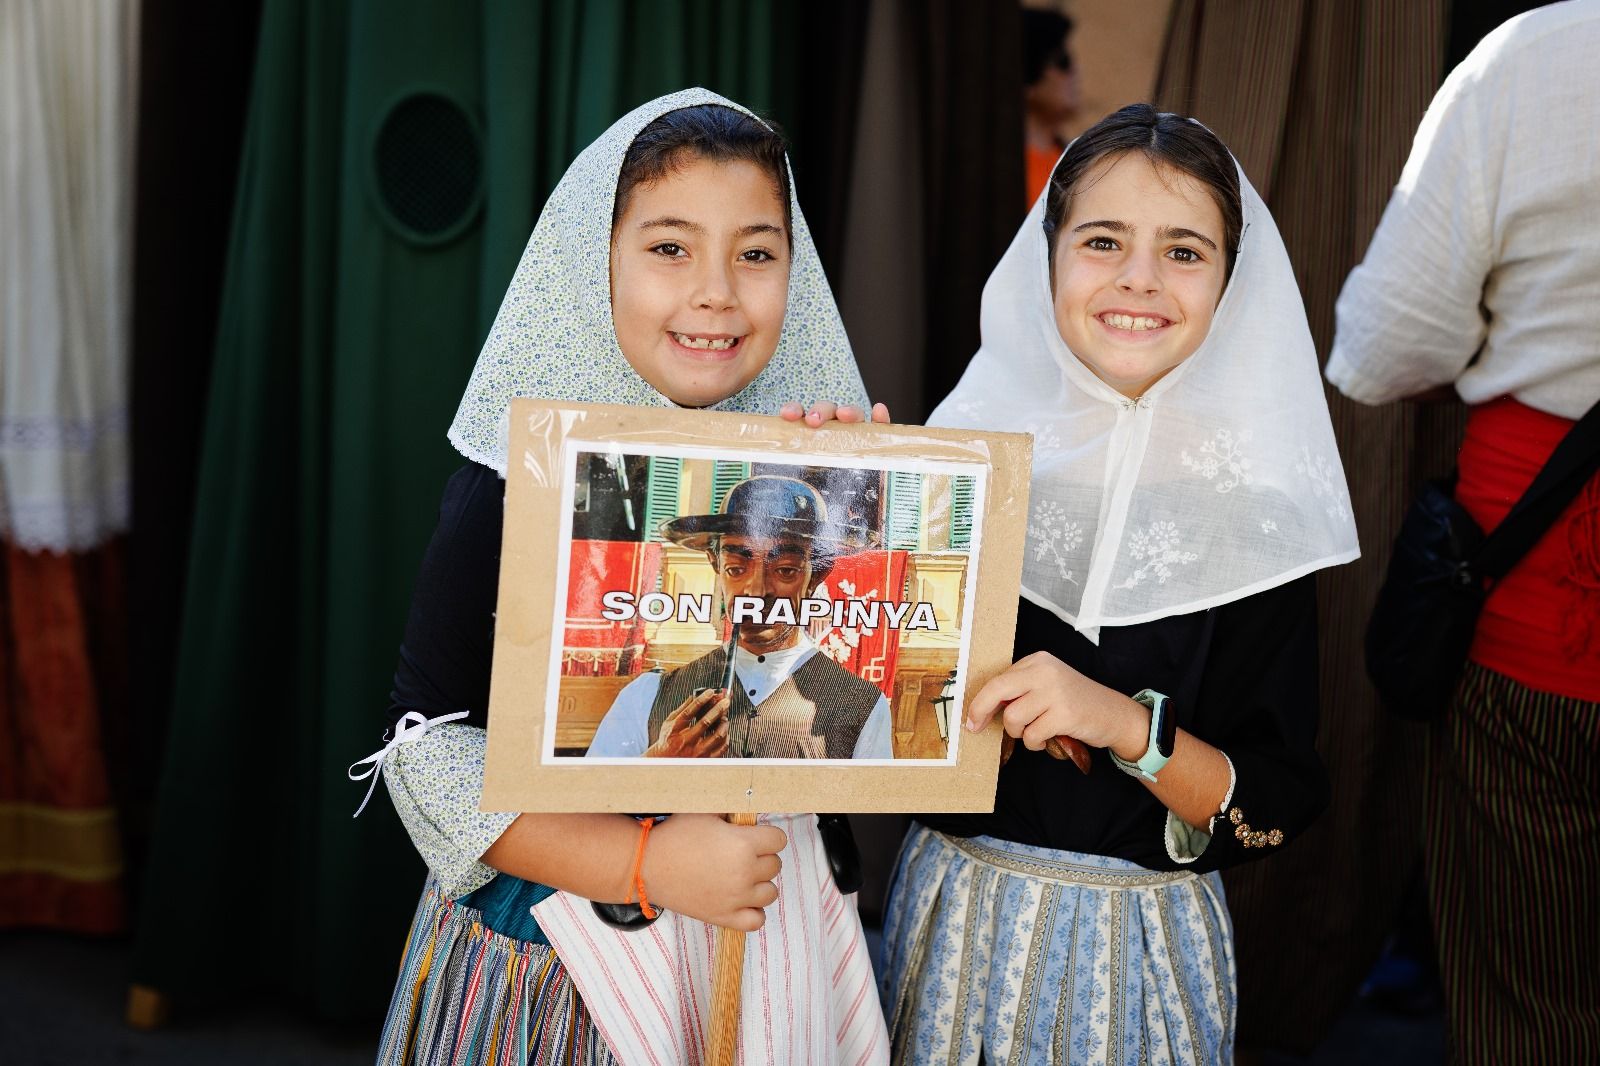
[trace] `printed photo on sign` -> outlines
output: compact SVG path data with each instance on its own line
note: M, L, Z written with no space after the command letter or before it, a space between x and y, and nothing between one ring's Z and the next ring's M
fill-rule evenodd
M568 440L553 632L543 762L677 763L708 759L950 765L956 759L980 525L987 468L978 464L902 460L874 465L837 456L799 455L771 463L704 448L621 448L613 443Z

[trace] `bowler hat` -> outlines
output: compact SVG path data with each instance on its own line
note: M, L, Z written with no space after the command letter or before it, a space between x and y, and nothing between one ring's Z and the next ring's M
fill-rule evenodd
M661 536L674 544L701 550L711 550L713 539L726 534L756 535L773 537L790 536L810 541L813 555L839 556L871 547L876 539L868 528L830 521L824 500L815 488L803 481L783 476L761 475L742 480L729 491L720 513L683 516L661 523Z

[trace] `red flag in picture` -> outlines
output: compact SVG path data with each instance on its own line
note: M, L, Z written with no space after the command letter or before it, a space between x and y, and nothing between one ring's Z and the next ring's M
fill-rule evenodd
M822 622L815 625L810 634L823 653L862 678L876 685L891 699L900 645L900 629L886 626L871 628L845 625L835 626ZM897 601L902 598L908 552L901 550L870 550L840 558L812 596L830 601L855 599Z
M619 589L638 595L655 590L661 565L662 544L573 539L571 546L562 670L563 676L612 676L637 674L644 663L644 621L636 615L620 622L602 618L602 595Z

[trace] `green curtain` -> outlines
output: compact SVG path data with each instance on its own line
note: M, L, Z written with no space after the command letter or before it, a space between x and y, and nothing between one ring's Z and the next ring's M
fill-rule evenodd
M475 0L268 0L263 13L203 439L170 730L135 947L133 980L191 1003L265 989L298 1001L326 1019L374 1018L386 1003L423 868L383 797L352 822L362 789L345 780L346 765L375 749L416 568L433 526L442 483L460 461L443 436L469 371L544 198L575 153L624 111L657 94L700 83L782 120L797 99L789 7L745 0Z

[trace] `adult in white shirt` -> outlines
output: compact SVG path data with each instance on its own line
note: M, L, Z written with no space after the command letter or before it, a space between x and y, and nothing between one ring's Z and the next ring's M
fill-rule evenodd
M1600 302L1600 48L1600 2L1576 0L1540 8L1508 21L1492 33L1449 75L1424 116L1405 167L1363 261L1348 278L1337 303L1336 336L1325 373L1328 380L1353 400L1378 405L1450 384L1469 405L1508 395L1531 407L1567 419L1578 419L1600 394L1600 338L1594 321Z
M1582 0L1538 8L1494 30L1449 76L1424 117L1407 163L1364 261L1349 277L1337 305L1337 334L1325 376L1351 399L1376 404L1453 388L1471 408L1458 464L1455 498L1485 530L1499 523L1575 420L1600 398L1600 67L1600 0ZM1452 1061L1463 1063L1600 1063L1600 984L1593 969L1599 948L1600 780L1594 756L1600 720L1600 491L1597 478L1490 594L1478 619L1469 662L1451 708L1432 730L1425 774L1425 869L1451 1029Z
M792 478L758 475L733 487L720 514L681 517L666 524L662 533L674 543L705 551L715 571L723 603L761 601L753 619L737 621L730 685L726 644L669 673L643 673L619 693L599 726L586 755L594 757L892 758L890 710L882 691L821 654L800 626L801 604L826 577L835 557L868 546L869 532L829 521L824 501L812 486Z

